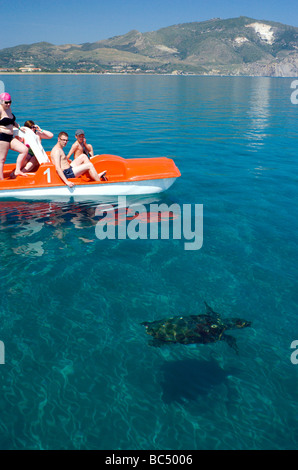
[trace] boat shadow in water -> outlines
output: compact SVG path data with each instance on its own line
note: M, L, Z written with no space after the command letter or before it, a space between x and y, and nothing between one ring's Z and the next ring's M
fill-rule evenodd
M116 225L121 222L129 221L135 217L134 211L147 210L151 203L160 203L169 199L162 195L160 196L132 196L123 198L101 198L94 201L83 201L79 202L67 201L41 201L29 202L12 200L6 201L0 201L0 245L3 241L4 246L12 244L11 249L17 254L26 252L24 241L32 242L31 236L38 234L38 243L46 245L49 240L54 237L61 240L68 236L77 236L82 242L87 243L97 240L95 232L96 225L103 216L108 223ZM22 240L21 252L17 245L18 239ZM87 233L87 239L84 234L84 230L92 229ZM140 222L148 223L146 217Z
M160 204L164 202L170 203L165 195L160 196L132 196L119 199L105 198L94 201L75 202L43 201L34 202L16 201L0 201L0 246L1 252L0 261L4 263L4 258L8 256L10 260L16 255L26 258L37 258L43 256L48 259L48 255L54 251L56 256L64 250L71 255L74 251L74 245L78 250L80 246L88 245L88 253L92 251L97 243L102 241L97 232L98 225L108 227L110 233L116 232L112 239L117 241L118 225L126 232L128 226L136 217L138 226L148 233L150 229L146 226L151 223L159 222L162 218L166 218L170 221L173 217L170 212L156 213L161 218L148 218L148 211L152 203Z
M173 402L182 403L193 401L206 396L220 386L224 384L228 385L229 381L228 377L239 372L236 368L231 368L227 371L222 369L215 360L206 360L186 359L184 360L167 362L162 365L160 370L161 374L162 398L164 402L168 404Z
M57 199L30 202L13 200L0 201L0 218L2 223L14 218L20 221L33 220L37 221L42 220L46 217L50 217L53 222L60 224L63 220L67 221L71 217L77 216L83 220L94 219L94 224L99 220L96 215L96 211L108 212L112 210L117 212L120 209L130 208L137 209L141 205L147 206L152 203L161 203L166 198L162 196L129 196L120 198L116 197L102 197L95 200L87 200L75 201L71 200L65 201Z

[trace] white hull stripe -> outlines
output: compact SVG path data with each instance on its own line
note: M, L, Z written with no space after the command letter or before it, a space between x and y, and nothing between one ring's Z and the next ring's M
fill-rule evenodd
M135 182L111 183L107 183L95 185L76 185L71 189L67 185L61 186L26 188L20 189L0 190L0 199L7 198L33 199L48 198L57 197L55 196L64 197L83 196L83 197L133 195L140 195L160 193L168 189L173 184L177 177L172 178L168 178L151 180L147 180Z

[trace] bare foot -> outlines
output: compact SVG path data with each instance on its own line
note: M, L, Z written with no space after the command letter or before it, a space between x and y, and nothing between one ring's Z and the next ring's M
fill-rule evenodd
M99 178L105 181L107 181L107 179L105 175L106 174L106 170L98 174Z
M16 175L14 176L23 176L27 177L29 175L25 173L20 170L18 171L15 170L14 174Z

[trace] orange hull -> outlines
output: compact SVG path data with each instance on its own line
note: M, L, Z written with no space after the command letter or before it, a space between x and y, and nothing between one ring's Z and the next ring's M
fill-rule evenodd
M112 155L97 155L91 160L98 173L106 170L107 181L96 182L91 180L87 173L77 178L71 179L75 184L74 188L69 188L60 178L57 173L55 167L52 163L42 163L35 173L28 173L27 176L19 176L16 178L10 178L10 174L15 168L15 164L6 164L4 167L4 180L0 181L0 198L5 198L9 197L18 198L39 198L44 197L49 198L57 196L80 196L147 194L151 194L161 192L171 186L180 173L173 160L165 157L151 158L125 159L121 157Z

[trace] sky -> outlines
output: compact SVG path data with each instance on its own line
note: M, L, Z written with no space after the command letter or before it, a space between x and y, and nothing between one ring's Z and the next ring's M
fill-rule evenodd
M32 0L28 2L21 0L10 2L6 0L0 0L1 21L0 30L0 49L13 46L44 41L57 45L66 44L81 44L87 42L93 42L126 33L133 29L143 32L154 31L161 28L181 23L206 20L217 17L224 19L242 16L247 16L258 20L262 19L275 21L298 27L298 15L297 0L214 0L210 1L202 0L58 0Z

